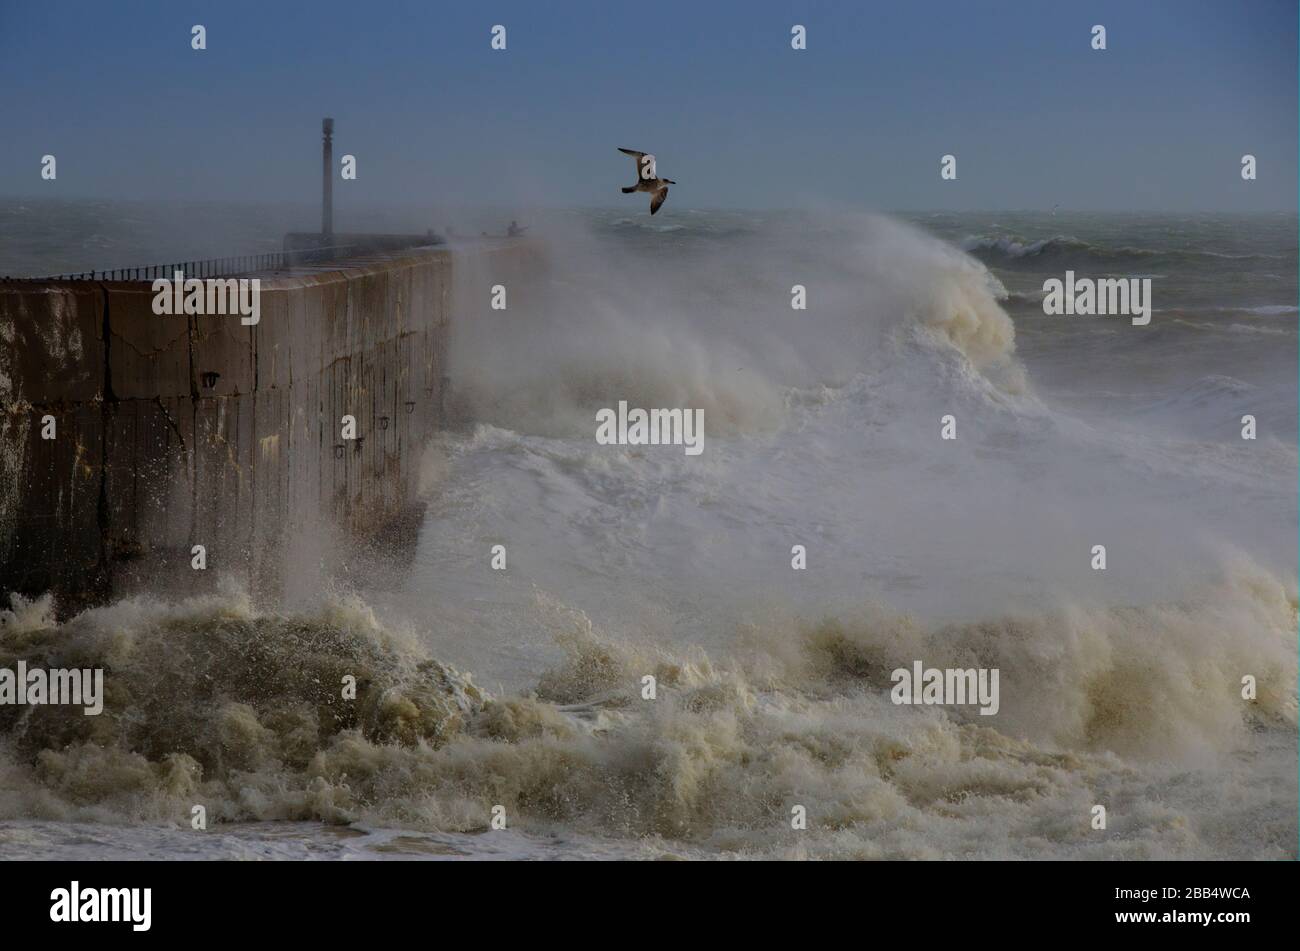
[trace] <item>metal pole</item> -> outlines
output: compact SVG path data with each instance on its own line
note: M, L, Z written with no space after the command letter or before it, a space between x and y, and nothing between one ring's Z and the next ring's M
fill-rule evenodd
M332 236L333 232L332 207L332 152L333 118L323 118L322 126L323 136L323 155L322 234L326 236Z

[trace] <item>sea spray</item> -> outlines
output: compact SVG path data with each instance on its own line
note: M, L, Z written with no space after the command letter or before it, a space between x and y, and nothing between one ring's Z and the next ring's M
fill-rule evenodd
M673 281L663 282L659 270L644 267L639 247L561 220L547 224L549 280L535 285L506 312L485 306L477 289L486 277L472 260L457 277L457 312L466 316L452 327L452 407L455 416L531 435L590 435L592 415L625 402L631 407L686 407L708 420L710 439L744 432L771 432L788 422L790 391L820 386L838 386L888 363L892 343L923 327L935 343L956 349L976 372L1010 394L1027 388L1015 359L1015 327L998 302L1004 290L981 263L903 223L879 216L857 215L824 220L797 218L769 231L739 231L723 240L666 246L655 253L670 255ZM814 297L806 310L791 311L788 275L796 275Z

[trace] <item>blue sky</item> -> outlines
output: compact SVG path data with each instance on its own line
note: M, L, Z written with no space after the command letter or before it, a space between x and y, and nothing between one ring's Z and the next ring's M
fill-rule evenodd
M336 155L357 155L358 180L335 185L339 206L464 204L617 205L634 169L617 145L656 152L660 173L680 182L673 196L683 207L844 207L870 209L1295 210L1297 194L1297 4L1292 0L1162 0L1068 3L1053 0L860 2L526 2L242 2L31 2L0 0L0 194L111 198L199 198L315 202L319 192L319 118L336 118ZM1259 180L1242 182L1239 159L1248 152L1258 156ZM957 155L957 182L940 181L940 156ZM40 180L40 156L57 155L58 181ZM790 50L790 27L807 26L808 50ZM190 50L190 26L207 27L207 51ZM1090 28L1105 24L1109 49L1090 49ZM490 50L490 28L507 27L508 50Z

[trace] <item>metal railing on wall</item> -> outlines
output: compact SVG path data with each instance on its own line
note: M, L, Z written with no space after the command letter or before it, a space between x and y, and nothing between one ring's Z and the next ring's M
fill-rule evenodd
M297 266L320 263L357 250L360 245L334 245L321 247L164 264L70 273L40 277L5 277L4 280L49 280L76 281L80 280L141 281L163 278L172 279L178 270L187 278L227 277L247 273L270 270L282 270Z

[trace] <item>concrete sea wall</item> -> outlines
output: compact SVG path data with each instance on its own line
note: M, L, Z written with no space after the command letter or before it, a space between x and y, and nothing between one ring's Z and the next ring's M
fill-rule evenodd
M0 594L54 592L62 613L139 588L197 590L210 577L234 573L259 593L275 594L281 586L287 557L314 557L322 530L357 539L380 537L418 510L421 449L443 424L454 259L462 253L512 274L535 253L522 243L458 252L439 247L387 252L321 267L245 276L261 279L261 317L249 327L236 316L158 316L152 312L153 291L148 281L0 281ZM200 573L191 566L193 545L205 546L208 570ZM356 439L340 438L345 414L356 419Z

